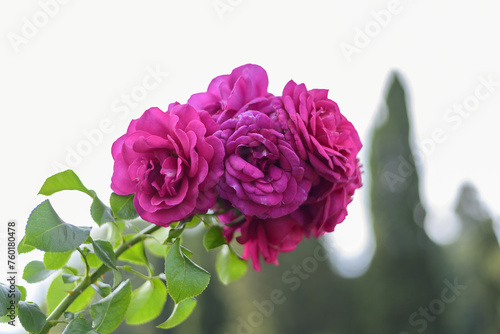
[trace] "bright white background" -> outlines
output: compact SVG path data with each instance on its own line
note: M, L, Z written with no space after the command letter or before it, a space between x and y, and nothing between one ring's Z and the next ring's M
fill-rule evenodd
M88 187L97 191L101 198L108 198L112 164L110 149L112 142L125 131L129 121L140 116L145 109L155 106L165 109L173 101L185 102L192 93L203 91L213 77L230 72L234 67L250 62L264 66L270 78L269 91L279 96L288 79L306 83L309 88L327 88L346 116L357 128L366 147L381 104L386 80L391 70L398 69L407 81L417 148L425 149L422 191L430 214L429 230L437 241L449 242L456 233L451 212L460 183L468 180L475 184L492 210L498 215L499 186L500 122L500 36L499 3L495 1L410 0L292 1L239 0L147 1L3 1L0 5L0 111L0 157L0 236L0 281L4 281L6 224L10 218L18 222L19 240L24 233L24 226L31 210L45 198L36 195L46 177L53 174L57 164L73 168ZM347 255L357 256L370 240L365 188L357 193L348 217L334 234ZM88 208L91 199L80 193L54 195L53 204L65 221L75 224L91 224ZM467 104L468 112L462 115L449 113L456 104ZM19 258L19 268L37 256L31 253ZM436 128L445 134L438 143L431 137ZM480 78L489 79L494 85L485 86ZM342 52L349 44L355 53ZM361 157L366 166L366 148ZM482 99L475 98L478 89Z

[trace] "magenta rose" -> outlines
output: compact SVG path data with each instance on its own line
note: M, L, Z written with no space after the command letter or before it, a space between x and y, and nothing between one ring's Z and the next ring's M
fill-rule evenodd
M286 138L293 146L299 156L310 164L319 177L314 182L309 193L307 201L292 215L301 223L307 236L311 233L318 237L326 232L332 232L336 225L343 221L347 213L347 206L351 201L354 190L361 186L360 167L357 155L362 146L357 132L353 126L341 113L336 103L328 98L328 91L321 89L308 90L304 84L298 85L291 80L284 89L282 99L283 107L277 111L280 124L286 131Z
M264 112L273 110L270 99L274 96L267 92L268 84L268 79L266 71L260 66L251 64L247 64L234 69L229 75L219 76L212 80L206 92L194 94L189 98L188 103L200 110L205 110L219 123L223 122L235 116L239 113L250 109Z
M221 140L213 134L219 129L208 113L198 111L190 105L174 105L170 111L164 112L157 108L148 109L140 118L131 122L125 135L121 136L112 146L112 154L115 161L111 187L116 194L125 195L135 193L134 205L139 215L145 220L164 227L197 213L204 213L215 204L218 195L215 188L223 171L224 149Z
M355 178L358 168L357 155L362 146L357 132L353 126L341 113L336 103L328 98L328 90L320 89L307 90L304 84L298 85L291 80L284 89L282 98L283 108L278 111L280 123L283 128L288 131L286 139L293 144L301 158L308 161L317 173L324 179L332 183L348 181Z
M224 234L230 243L233 235L237 230L242 234L235 239L244 246L243 259L252 259L253 268L258 271L261 269L260 262L261 255L266 263L273 263L278 266L278 254L282 252L288 252L293 251L302 239L303 233L301 225L293 218L289 215L273 219L260 219L256 217L247 216L244 222L237 225L224 227L227 232Z
M243 112L236 117L228 120L221 124L221 129L218 133L225 145L225 172L220 181L218 189L221 198L226 199L237 209L246 215L262 218L277 218L288 214L297 209L299 205L305 202L315 174L307 164L302 160L298 156L279 128L279 124L269 116L258 111L251 110Z
M356 177L350 181L328 185L325 180L327 191L321 190L322 193L327 195L318 200L308 200L309 203L304 204L296 211L291 215L300 222L305 234L308 238L311 233L317 238L327 232L333 232L336 225L342 222L347 215L347 205L351 202L355 189L361 187L361 181L359 167L356 173ZM315 192L318 186L310 191Z

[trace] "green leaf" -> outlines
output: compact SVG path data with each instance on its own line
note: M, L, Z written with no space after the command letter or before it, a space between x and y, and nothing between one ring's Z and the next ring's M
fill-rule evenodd
M72 274L78 276L79 274L79 273L78 269L77 269L73 267L68 266L64 266L64 269L71 273Z
M140 287L133 291L129 308L126 315L126 321L128 324L135 325L142 324L156 319L162 311L167 298L167 291L165 285L159 278L146 281Z
M51 283L47 292L46 298L46 302L47 312L51 313L68 294L77 286L77 282L65 283L62 277L62 275L58 275ZM76 313L86 308L90 303L96 292L91 288L89 287L83 291L68 308L68 311Z
M23 274L23 278L26 282L30 283L34 283L42 281L51 275L54 271L52 270L47 270L45 267L43 262L39 261L31 261L25 266Z
M222 283L226 285L235 280L239 279L246 273L247 269L247 262L239 257L230 246L226 246L221 249L218 255L216 261L216 268L219 278Z
M56 213L47 199L34 209L29 218L26 228L25 243L44 251L53 252L64 252L76 249L80 245L85 242L90 234L91 227L79 227L65 223Z
M107 297L111 292L111 286L108 284L98 281L96 281L95 284L92 284L92 288L96 291L103 297Z
M95 196L91 205L91 215L94 221L100 226L105 223L108 222L112 222L116 221L114 219L112 209L107 206L96 196Z
M137 264L148 266L148 260L145 251L144 243L137 243L131 247L126 250L125 252L120 255L119 259L122 260L132 263ZM127 241L131 239L135 234L130 234L124 236L125 241Z
M92 242L94 250L95 253L100 260L107 266L112 269L117 270L116 265L116 257L114 252L113 247L108 241L98 240L96 240Z
M98 257L95 253L87 253L86 258L87 258L87 262L91 268L96 268L100 267L103 263Z
M18 245L18 254L28 253L35 249L37 249L36 248L30 245L27 245L25 242L26 237L23 237Z
M25 330L29 332L38 333L43 327L46 321L46 317L37 304L30 302L20 301L18 305L18 316L21 323Z
M82 278L81 276L77 276L65 273L62 273L61 276L64 283L72 283Z
M114 270L113 271L113 288L114 288L122 281L123 277L120 271Z
M146 248L152 255L163 258L166 256L167 250L167 245L163 243L167 240L169 233L169 228L161 228L152 234L153 238L148 238L144 240L144 245L145 243Z
M154 256L162 258L166 256L167 250L167 245L160 244L157 240L149 238L144 241L147 250Z
M167 242L171 242L175 239L178 239L182 234L184 230L186 225L184 224L183 224L179 227L175 228L171 228L168 235Z
M192 259L193 255L192 251L181 245L180 247L182 252L186 256L190 259ZM168 253L168 252L173 245L166 245L166 253Z
M55 270L63 268L70 258L73 252L74 251L69 251L67 252L54 253L52 252L46 252L44 253L43 262L45 266L46 269Z
M113 214L115 218L127 220L131 220L136 218L139 216L137 213L133 204L133 200L134 196L133 194L129 195L119 195L115 193L112 193L110 199L110 203Z
M176 304L170 317L163 323L157 326L158 328L167 329L172 328L178 325L187 319L190 315L196 306L197 302L194 298L190 298L183 301L178 304Z
M225 238L222 233L223 229L222 227L217 226L213 226L209 228L209 229L206 233L203 239L203 244L205 248L207 251L221 246L227 243Z
M208 285L210 278L210 274L205 270L197 265L184 255L180 247L180 242L178 239L167 253L165 265L165 272L168 292L176 304L177 304L186 299L199 295Z
M90 311L93 321L93 326L95 330L103 334L110 333L118 327L123 320L127 311L131 297L131 286L129 280L127 280L119 285L115 291L95 304L91 305Z
M57 192L64 190L77 190L83 192L87 194L93 198L95 193L85 187L77 175L71 170L67 170L56 174L48 178L47 178L39 192L39 194L49 196Z
M65 329L62 334L87 334L94 331L91 325L86 319L82 318L76 318L72 320L71 321Z
M194 215L191 220L190 222L186 223L186 228L193 228L199 225L202 221L202 219L200 215Z
M27 293L26 288L20 285L16 285L16 287L20 292L21 294L20 299L21 301L25 301L27 296Z

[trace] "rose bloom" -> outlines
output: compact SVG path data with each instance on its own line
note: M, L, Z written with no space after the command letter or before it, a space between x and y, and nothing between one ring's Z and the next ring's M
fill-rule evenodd
M330 185L326 196L317 201L309 200L291 215L302 225L305 235L309 237L311 232L317 238L326 233L334 231L336 225L342 222L347 215L347 205L351 202L355 189L361 187L361 181L359 168L355 178L349 182L338 183ZM314 192L318 186L317 186L310 191Z
M328 90L322 89L307 90L304 84L298 85L291 80L284 89L282 96L283 108L278 111L280 123L284 130L288 130L287 139L293 144L301 158L308 161L318 174L323 178L331 182L347 181L355 177L358 165L356 156L362 145L356 130L350 122L341 114L337 104L328 98Z
M306 202L293 214L303 226L307 236L312 232L317 237L327 232L331 232L337 224L343 221L347 213L346 207L350 202L355 189L361 187L360 167L357 155L362 146L357 132L351 123L341 114L337 104L328 97L328 91L323 89L308 90L304 84L298 85L291 80L285 87L281 98L283 107L277 111L280 124L286 132L287 141L291 143L299 157L307 161L319 176L314 182Z
M268 84L268 79L266 71L260 66L251 64L247 64L234 69L229 75L221 75L212 80L206 92L194 94L189 98L188 103L192 105L199 110L206 110L219 124L234 117L239 113L248 110L259 110L265 113L273 111L271 104L273 95L267 92Z
M260 218L277 218L291 213L306 201L311 184L315 175L307 164L297 156L291 145L286 141L278 123L269 116L259 111L250 110L228 120L221 124L221 130L216 134L222 138L225 145L225 171L218 186L220 197L228 201L243 214Z
M272 263L278 266L278 261L277 257L280 252L288 252L293 251L302 239L303 233L301 225L292 216L289 215L273 219L261 219L254 216L246 216L244 222L230 226L225 226L224 234L229 243L231 241L235 232L242 233L236 239L239 243L244 245L243 259L252 259L253 268L259 272L261 268L260 261L261 256L267 264ZM218 218L224 223L229 223L228 219L231 214Z
M213 135L219 128L207 112L198 112L193 106L173 104L168 112L164 112L157 108L147 109L140 118L131 122L125 135L116 140L112 147L112 154L115 161L111 187L114 192L121 195L135 194L134 205L139 215L145 220L158 225L165 226L198 213L204 213L215 204L218 195L215 188L223 171L224 149L221 140Z

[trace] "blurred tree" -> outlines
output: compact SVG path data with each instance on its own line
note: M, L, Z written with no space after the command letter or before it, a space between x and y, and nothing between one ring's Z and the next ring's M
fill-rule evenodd
M425 213L420 197L418 167L410 145L413 140L408 114L405 91L398 74L394 73L391 78L386 99L386 106L382 108L380 118L384 121L375 128L370 144L370 196L372 217L377 247L371 266L365 275L357 279L360 307L364 309L362 333L390 333L409 332L444 333L442 318L434 315L428 310L430 301L439 298L443 283L439 273L442 259L440 248L430 240L423 228Z
M461 334L475 333L488 334L500 333L500 248L493 227L493 220L488 210L480 200L476 190L471 184L463 184L458 197L456 207L456 213L462 228L461 234L457 241L446 248L449 262L453 265L453 270L459 283L464 286L460 294L456 296L449 313L447 312L447 321L454 326L454 333Z

